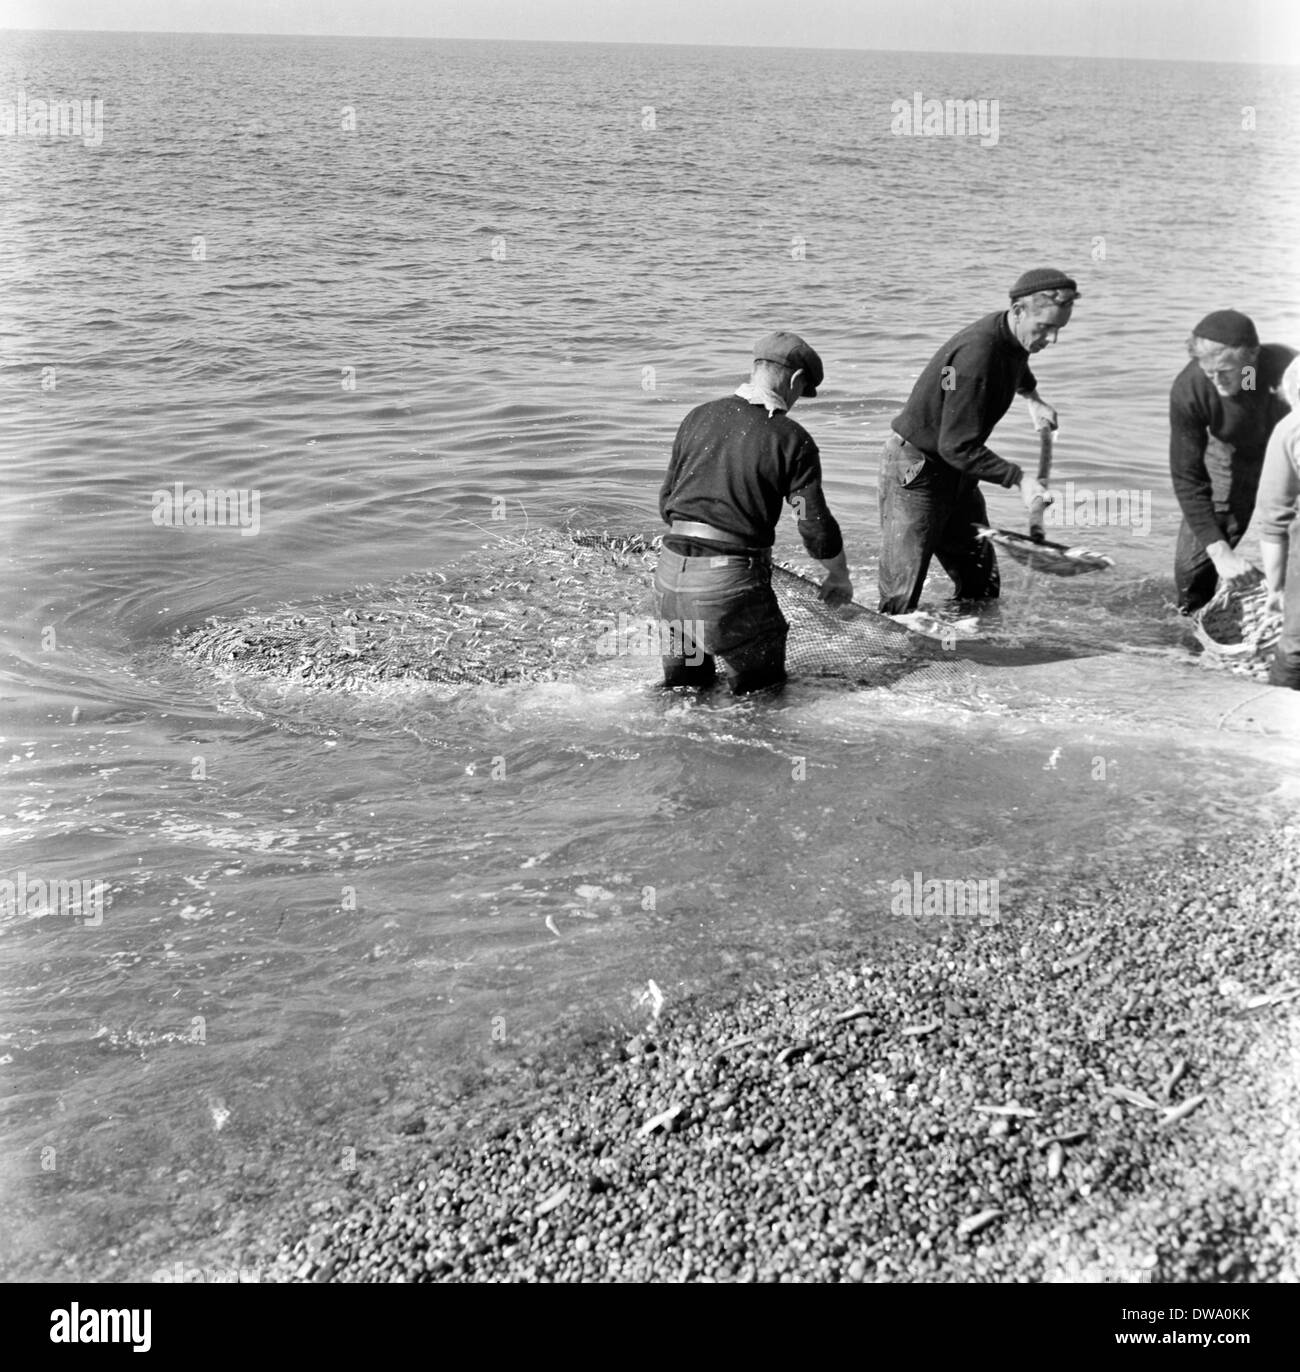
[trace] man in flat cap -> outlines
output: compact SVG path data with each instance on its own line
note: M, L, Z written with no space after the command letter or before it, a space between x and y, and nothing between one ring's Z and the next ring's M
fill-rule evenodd
M1057 412L1040 398L1027 358L1054 342L1069 320L1079 292L1075 281L1054 269L1037 269L1024 273L1010 290L1010 307L985 316L954 335L936 352L919 377L902 412L894 419L883 453L880 481L882 544L879 569L879 610L891 615L916 609L932 557L936 556L954 584L954 596L961 601L997 598L1000 582L993 545L975 532L989 521L979 481L991 481L1009 489L1018 487L1027 507L1045 490L1039 481L989 449L986 440L1018 394L1026 398L1034 428L1057 427Z
M819 452L812 438L788 413L800 397L814 397L825 376L820 357L802 338L790 332L776 332L756 344L750 380L730 396L697 406L681 422L659 498L660 514L671 527L663 539L656 575L660 623L672 626L677 639L663 656L664 679L667 686L707 686L716 679L715 657L722 658L732 692L739 694L778 684L784 680L787 625L771 586L771 551L783 501L792 505L806 549L829 570L820 596L831 605L848 602L853 596L840 530L823 497Z
M1174 381L1170 396L1170 467L1173 489L1183 513L1175 551L1174 574L1179 611L1189 616L1214 598L1220 577L1230 584L1251 576L1254 568L1234 551L1250 523L1269 435L1289 407L1277 391L1280 378L1296 352L1283 344L1261 345L1254 322L1245 314L1229 309L1212 312L1197 324L1187 343L1190 360Z

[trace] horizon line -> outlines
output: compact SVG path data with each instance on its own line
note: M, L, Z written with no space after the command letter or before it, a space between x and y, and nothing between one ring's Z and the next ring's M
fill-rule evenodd
M845 53L882 53L936 56L986 56L1035 58L1049 60L1133 62L1291 68L1300 67L1300 58L1269 62L1253 59L1223 59L1200 57L1169 58L1140 55L1089 54L1065 52L998 51L978 49L831 47L809 44L648 42L636 40L560 38L478 38L423 34L276 32L259 30L151 29L105 27L97 28L48 27L28 28L0 27L0 33L51 34L108 34L180 37L302 38L527 45L602 46Z

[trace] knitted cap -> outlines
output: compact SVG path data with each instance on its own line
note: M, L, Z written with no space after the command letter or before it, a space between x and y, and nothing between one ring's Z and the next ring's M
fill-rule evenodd
M1041 291L1068 290L1078 293L1077 282L1056 269L1040 268L1025 272L1015 283L1011 289L1010 296L1012 300Z
M1236 310L1226 309L1210 313L1197 324L1193 332L1196 337L1231 347L1259 347L1259 339L1254 322L1246 315Z

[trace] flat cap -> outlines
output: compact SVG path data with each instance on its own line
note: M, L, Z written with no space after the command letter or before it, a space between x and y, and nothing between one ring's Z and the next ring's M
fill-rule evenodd
M796 334L786 331L779 331L766 336L755 345L754 361L766 361L806 372L808 382L803 392L804 397L813 398L824 379L824 371L821 359L814 349Z

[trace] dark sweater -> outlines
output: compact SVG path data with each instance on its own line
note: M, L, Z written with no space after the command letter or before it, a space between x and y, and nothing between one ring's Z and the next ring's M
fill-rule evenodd
M1012 488L1023 478L1020 467L1000 457L985 445L990 433L1007 412L1016 394L1028 395L1036 391L1036 380L1028 364L1029 355L1008 327L1004 310L985 316L957 333L936 352L918 379L902 412L893 422L893 430L931 458L939 459L962 473Z
M1254 505L1268 438L1278 420L1289 412L1289 406L1275 391L1282 374L1296 353L1286 345L1266 344L1258 352L1254 387L1227 399L1220 396L1195 359L1190 360L1174 381L1170 396L1170 469L1173 488L1188 525L1203 547L1226 539L1218 513L1232 511L1243 524L1248 521Z
M784 412L768 413L764 406L735 395L703 404L689 412L679 427L659 501L660 514L667 523L675 519L702 522L734 536L750 548L767 549L773 545L783 502L800 496L798 530L810 555L819 560L833 559L843 548L841 530L823 500L819 451L808 433Z

